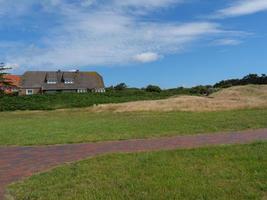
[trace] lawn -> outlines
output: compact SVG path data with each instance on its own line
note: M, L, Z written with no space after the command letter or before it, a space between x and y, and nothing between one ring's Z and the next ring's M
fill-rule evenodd
M43 200L72 200L108 199L112 200L139 199L177 199L192 200L199 199L212 200L217 199L219 200L262 199L267 196L267 143L258 143L256 144L229 146L188 150L181 150L147 153L125 154L120 154L106 155L57 168L51 171L34 176L24 181L9 186L8 190L16 199Z
M2 112L0 116L0 145L31 145L54 144L90 142L109 140L119 140L139 138L146 138L166 136L182 135L228 131L233 131L249 129L267 128L267 109L257 109L229 111L211 112L145 112L113 113L109 112L101 113L96 113L90 112L85 109L67 109L69 110L46 111L36 111Z

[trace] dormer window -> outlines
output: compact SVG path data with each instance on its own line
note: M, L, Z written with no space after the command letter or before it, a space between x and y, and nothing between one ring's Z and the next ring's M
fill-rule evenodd
M74 81L70 79L66 80L64 80L64 83L67 84L74 84Z
M47 80L47 84L56 84L58 82L55 80Z

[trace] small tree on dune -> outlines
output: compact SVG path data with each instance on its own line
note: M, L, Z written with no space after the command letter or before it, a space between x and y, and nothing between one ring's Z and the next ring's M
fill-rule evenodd
M113 88L116 90L120 90L118 91L124 90L128 87L127 86L125 83L121 83L117 85Z
M162 91L160 87L155 85L148 85L145 90L148 92L156 92L160 93Z

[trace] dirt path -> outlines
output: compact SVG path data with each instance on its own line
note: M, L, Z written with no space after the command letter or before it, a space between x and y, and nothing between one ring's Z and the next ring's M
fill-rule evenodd
M5 186L13 182L29 176L35 173L47 170L53 167L66 163L83 159L102 154L118 152L126 152L149 151L161 150L178 149L184 149L225 144L242 144L257 141L267 140L267 129L261 129L261 130L230 133L218 134L187 136L179 136L167 138L137 140L119 141L82 144L48 146L32 147L0 147L0 199L3 198Z

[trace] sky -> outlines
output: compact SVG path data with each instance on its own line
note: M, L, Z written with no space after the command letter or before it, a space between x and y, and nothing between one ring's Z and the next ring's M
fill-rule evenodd
M0 61L13 68L11 72L15 74L22 74L26 71L33 70L45 71L50 70L71 70L78 69L82 71L97 71L103 76L106 86L115 85L124 81L129 87L143 87L149 84L159 85L163 88L168 88L182 86L188 87L196 85L213 84L223 79L240 78L250 73L267 74L267 0L129 0L7 0L0 0Z

